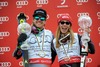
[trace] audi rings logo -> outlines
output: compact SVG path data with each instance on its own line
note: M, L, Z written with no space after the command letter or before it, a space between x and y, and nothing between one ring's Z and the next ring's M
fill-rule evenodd
M1 10L3 6L4 7L8 6L8 2L0 2L0 8Z
M10 47L0 47L0 54L4 54L4 52L9 52L10 51Z
M100 27L98 27L98 31L100 35Z
M87 12L83 12L85 13L77 13L77 17L79 17L83 15L85 15L89 16L89 13Z
M23 61L20 61L19 64L19 66L23 66Z
M11 67L11 62L0 62L0 67Z
M81 28L78 28L78 31L81 36L83 31Z
M48 0L36 0L36 4L48 4Z
M22 8L22 6L28 5L28 1L24 0L26 1L16 1L17 8Z
M62 14L57 14L57 18L58 18L62 15L68 14L69 13L64 13Z
M8 32L0 32L0 39L3 39L3 37L10 36L10 33Z
M76 0L77 4L78 5L82 5L82 3L85 3L89 1L87 0Z
M47 19L49 19L49 15L47 13Z
M92 58L87 58L87 63L91 63L92 62Z
M48 4L49 1L47 0L36 0L37 7L41 7L43 6L41 5Z
M96 0L98 5L99 3L100 5L100 0Z
M0 19L0 23L1 25L4 21L5 22L9 21L9 17L7 16L1 16Z
M97 12L98 19L100 19L100 12Z

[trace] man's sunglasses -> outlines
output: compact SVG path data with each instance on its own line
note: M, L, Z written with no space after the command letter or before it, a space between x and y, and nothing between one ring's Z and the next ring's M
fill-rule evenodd
M34 19L39 20L40 18L41 21L45 21L47 19L45 17L35 16Z
M67 21L68 22L60 21L60 24L64 25L63 24L69 25L71 22Z

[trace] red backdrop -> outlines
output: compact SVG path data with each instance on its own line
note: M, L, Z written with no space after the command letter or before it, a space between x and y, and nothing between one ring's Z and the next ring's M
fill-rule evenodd
M90 36L93 41L95 46L96 52L94 55L90 55L90 53L87 60L88 63L87 64L88 66L86 67L100 67L100 57L99 53L100 47L100 0L0 0L0 67L22 67L22 59L17 60L11 56L16 46L17 42L17 37L18 37L17 33L17 29L18 23L16 19L17 15L21 12L24 12L27 16L27 21L30 25L32 22L32 15L34 10L41 7L42 8L46 10L48 14L48 18L46 22L46 28L49 29L55 34L56 29L57 25L57 16L58 18L61 14L62 13L69 13L71 16L73 20L73 28L74 32L78 32L79 33L81 32L78 25L78 17L82 15L88 15L92 18L93 24L92 22L91 30L92 30L90 34L92 35ZM53 67L59 67L58 65L57 58L52 66Z

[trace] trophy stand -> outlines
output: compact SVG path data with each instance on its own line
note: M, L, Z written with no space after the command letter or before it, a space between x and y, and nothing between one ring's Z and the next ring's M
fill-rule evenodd
M18 23L17 32L18 30L18 35L21 35L19 34L24 33L25 33L28 37L31 32L31 27L26 21L26 17L24 13L20 13L17 17ZM25 43L24 41L20 47L22 49L23 63L24 67L29 67L28 58L28 54L29 44L28 46L27 41L25 41Z
M90 41L89 32L85 31L88 29L89 31L91 24L92 26L92 20L89 16L85 15L81 16L80 16L78 20L78 23L80 27L83 31L83 33L81 39L82 44L80 48L81 48L81 60L80 67L86 67L86 58L88 54L88 42Z

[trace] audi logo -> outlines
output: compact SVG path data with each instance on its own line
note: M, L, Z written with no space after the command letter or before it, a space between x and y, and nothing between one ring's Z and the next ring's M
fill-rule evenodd
M0 6L8 6L8 2L0 2Z
M76 2L88 2L88 0L76 0Z
M20 61L19 64L19 66L23 66L23 61Z
M100 2L100 0L95 0L98 2Z
M0 47L0 52L6 52L10 51L10 47Z
M18 1L17 0L16 5L28 5L28 1Z
M97 12L97 16L100 16L100 12Z
M99 35L100 33L100 27L98 27Z
M48 0L36 0L36 4L48 4Z
M10 67L11 66L11 62L0 62L0 67Z
M100 19L100 12L97 12L98 19Z
M49 19L49 15L47 13L47 19Z
M87 12L83 13L77 13L77 17L79 17L83 15L85 15L89 16L89 13Z
M0 36L9 36L11 34L8 32L0 32Z
M84 31L80 28L78 28L78 32L82 32Z
M63 14L57 14L57 18L58 18L62 15L67 14L69 13L65 13Z
M0 17L0 22L8 21L9 19L10 18L6 16L4 17Z
M92 58L87 58L87 63L91 63L92 62Z

